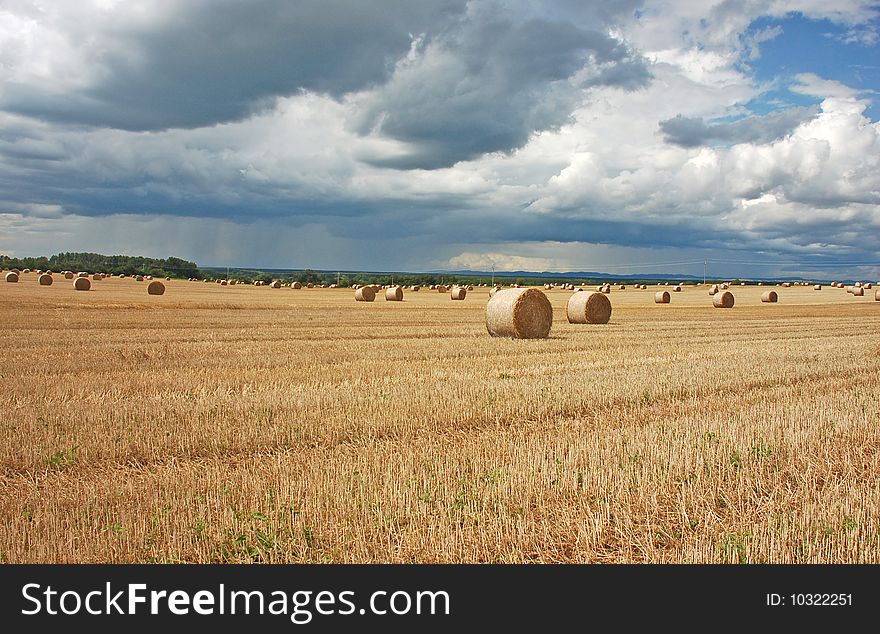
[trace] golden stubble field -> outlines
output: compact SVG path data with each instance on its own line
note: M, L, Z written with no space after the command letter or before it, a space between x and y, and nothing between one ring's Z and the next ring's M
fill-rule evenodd
M548 291L556 315L550 339L534 341L494 340L485 331L486 289L474 290L463 303L424 288L401 303L356 303L350 290L269 288L170 281L164 297L147 296L146 284L127 279L94 280L90 293L76 292L58 275L52 287L39 287L33 272L16 284L0 283L0 370L0 562L880 562L880 341L880 303L835 289L779 288L779 304L760 304L761 287L734 288L736 307L714 310L704 287L688 287L665 306L652 303L655 288L611 292L614 313L608 325L567 325L564 310L569 291Z

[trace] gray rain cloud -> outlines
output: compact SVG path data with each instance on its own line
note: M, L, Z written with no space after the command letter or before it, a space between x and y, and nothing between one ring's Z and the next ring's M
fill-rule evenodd
M730 122L707 123L702 117L687 117L680 114L673 118L660 121L659 126L667 142L690 148L716 143L768 143L790 134L798 125L816 116L818 109L814 107L796 107L760 116L754 115Z

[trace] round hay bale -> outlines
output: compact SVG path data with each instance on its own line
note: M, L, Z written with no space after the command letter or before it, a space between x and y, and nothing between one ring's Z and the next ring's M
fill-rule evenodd
M500 290L491 297L487 305L486 318L487 330L491 336L517 338L521 339L546 338L549 334L552 325L553 311L549 300L542 291L533 288Z
M742 282L741 281L740 286L746 286L746 283L744 282Z
M144 276L140 275L137 275L135 278L136 281L140 282L144 281Z
M235 279L229 280L229 285L235 285L237 284L237 280Z
M302 285L301 282L296 281L291 284L291 288L294 289L302 289Z
M165 285L161 281L155 280L150 282L147 289L149 295L163 295L165 291Z
M221 280L218 282L221 286L225 286L229 284L228 283L227 280Z
M853 296L864 296L864 288L862 287L854 287L852 291Z
M624 285L619 285L618 288L618 290L625 290L626 288L626 286Z
M44 273L40 275L38 279L39 285L44 286L51 286L54 280L52 276Z
M403 289L399 286L393 286L395 287L390 287L385 290L385 301L403 301L404 294L403 293Z
M855 282L853 286L856 288L860 288L862 287L862 283L857 281L858 282Z
M655 293L654 298L654 302L660 304L668 304L671 300L671 296L669 292L664 290L665 291L659 291Z
M493 286L489 291L489 296L490 298L494 296L497 292L501 290L501 286Z
M606 285L602 287L601 292L604 294L610 294L611 292L611 286L606 284Z
M820 291L822 290L822 286L820 284L817 284L813 286L815 291Z
M24 268L22 272L23 273L29 273L31 272L29 268Z
M77 275L79 277L88 277L89 273L88 272L80 271L82 272L78 272Z
M449 289L444 285L437 285L437 291L440 293L444 293L448 292Z
M678 285L673 288L673 292L680 292L682 291L682 287L679 285Z
M544 289L546 290L550 290L552 289L552 285L548 283L545 283L544 285Z
M865 283L863 286L864 289L869 290L872 288L872 283L868 282L869 283Z
M605 294L594 292L576 292L570 296L567 306L567 317L570 324L605 324L609 322L612 310L611 302Z
M19 274L13 271L9 271L5 276L5 281L9 283L17 283L19 280Z
M757 286L763 286L763 282L759 282L758 281Z
M708 292L709 296L713 296L719 292L719 287L717 284L713 284L710 288Z
M365 286L360 288L355 291L355 300L363 302L370 302L374 301L376 293L372 286Z
M457 287L452 290L451 297L452 300L464 300L467 293L467 289L463 287Z
M879 289L875 291L875 298L874 296L875 301L880 301L880 289Z
M791 287L791 283L789 282L784 282L783 284L782 282L782 287L788 288Z
M86 277L78 277L74 279L73 286L75 290L82 291L86 291L90 290L91 285L91 281Z
M276 288L274 289L281 288L281 284L280 281L276 280L270 284L271 289L272 288Z
M720 286L720 290L725 290L729 289L729 284L727 283L722 283Z
M64 277L69 280L74 278L74 274L70 271L68 271L64 273Z
M771 290L764 292L761 296L761 301L765 303L776 303L778 300L778 295L776 291Z
M410 289L414 292L419 292L421 287L420 285L413 285Z
M713 298L713 306L717 308L733 308L735 301L734 295L728 291L717 293Z
M165 280L168 281L172 280L171 279L171 277L170 276L166 276Z
M846 286L846 289L845 289L848 294L852 294L853 292L854 287L850 286Z

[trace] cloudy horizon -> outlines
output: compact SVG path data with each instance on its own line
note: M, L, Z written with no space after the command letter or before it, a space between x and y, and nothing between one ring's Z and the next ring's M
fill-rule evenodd
M206 266L418 271L446 269L637 272L664 267L671 273L701 275L706 258L712 275L750 277L778 275L880 277L880 259L872 238L880 227L880 9L876 3L848 0L831 5L814 0L613 2L452 0L358 2L353 0L137 1L6 0L0 17L0 254L28 256L77 251L182 257Z

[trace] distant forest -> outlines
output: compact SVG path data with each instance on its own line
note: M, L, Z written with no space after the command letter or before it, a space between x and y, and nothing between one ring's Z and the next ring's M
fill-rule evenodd
M196 264L179 258L171 257L164 259L157 259L138 256L115 255L109 256L93 253L64 252L48 257L43 256L37 257L15 258L0 254L0 265L3 269L22 268L49 270L59 272L64 270L133 275L150 275L158 277L188 278L200 276L200 271Z

